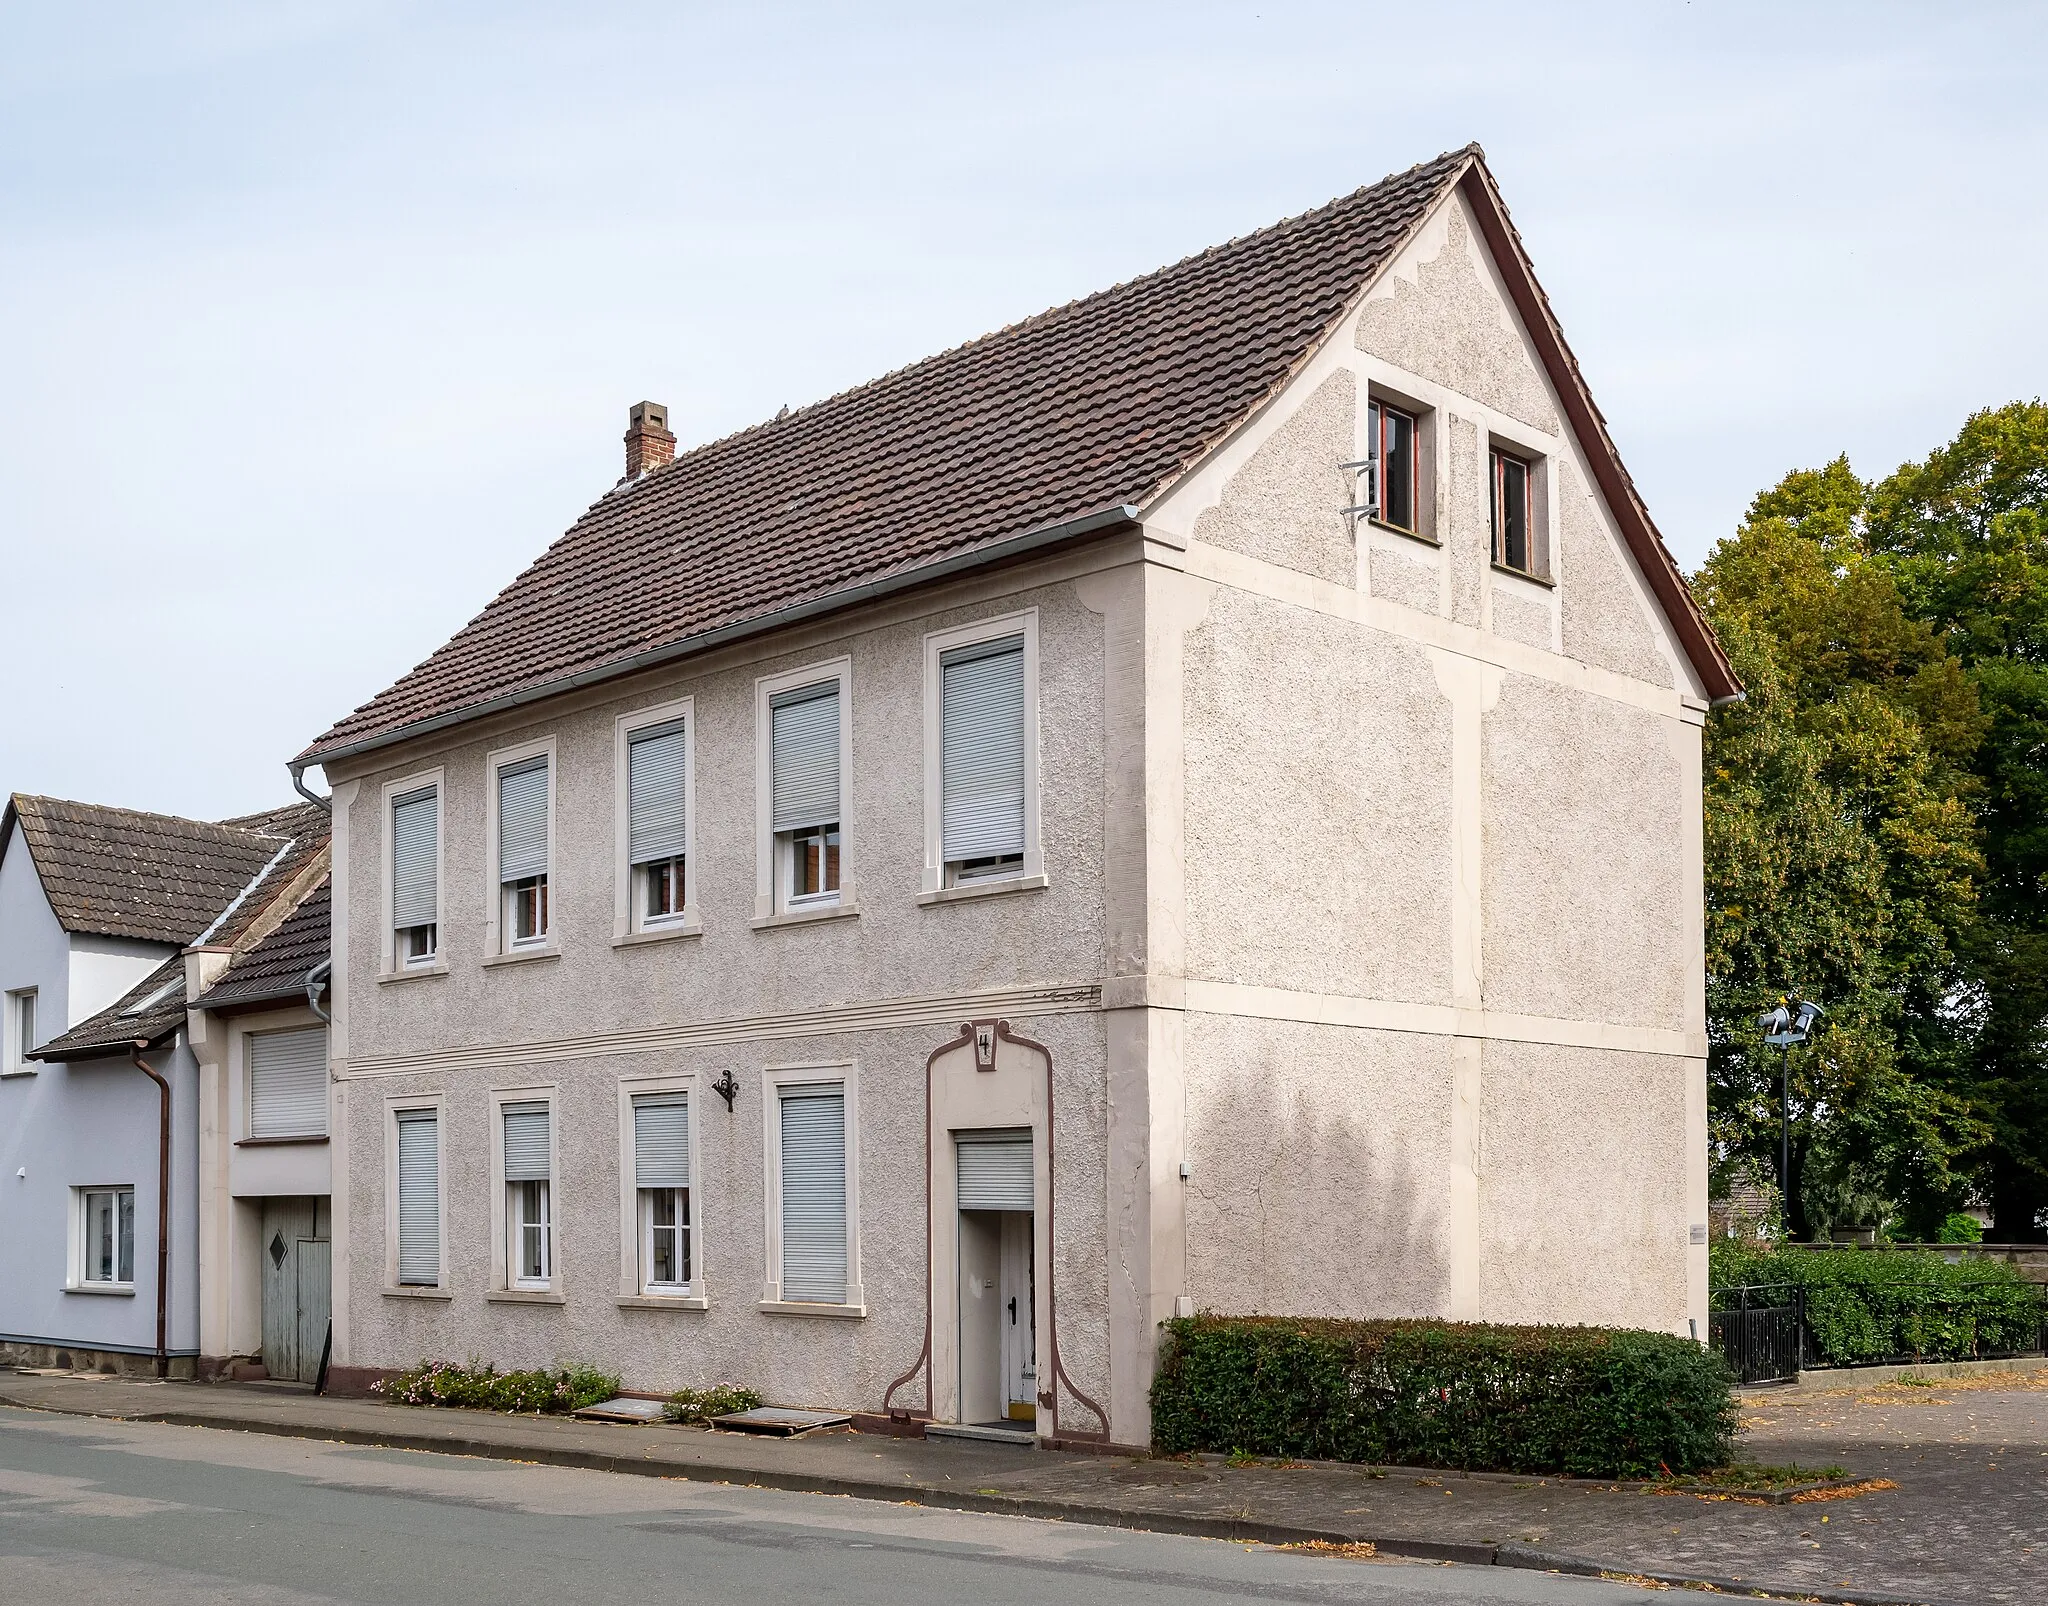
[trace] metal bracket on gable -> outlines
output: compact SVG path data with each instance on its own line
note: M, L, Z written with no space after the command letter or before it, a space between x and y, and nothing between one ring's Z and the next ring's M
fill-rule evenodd
M1369 458L1338 465L1341 469L1363 477L1365 482L1365 501L1339 510L1342 514L1353 518L1378 516L1376 484L1376 459Z

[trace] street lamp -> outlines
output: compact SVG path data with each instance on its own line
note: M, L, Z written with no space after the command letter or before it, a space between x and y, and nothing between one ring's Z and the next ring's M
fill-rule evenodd
M1788 998L1775 1008L1758 1016L1758 1024L1765 1029L1764 1043L1784 1050L1781 1060L1781 1204L1789 1233L1791 1184L1789 1164L1789 1069L1790 1049L1807 1041L1814 1022L1826 1012L1815 1002Z

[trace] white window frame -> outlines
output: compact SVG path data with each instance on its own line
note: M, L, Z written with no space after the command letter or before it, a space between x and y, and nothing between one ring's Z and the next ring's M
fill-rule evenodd
M445 872L447 797L444 767L437 767L384 783L381 796L382 928L379 975L383 976L446 973L446 940L448 929ZM436 950L432 959L408 963L397 954L397 935L394 927L395 863L394 806L397 800L430 787L434 788L436 816L435 898L436 910Z
M5 1040L0 1053L0 1075L34 1075L39 1068L38 1063L26 1057L26 1049L41 1046L49 1037L41 1021L40 988L32 986L8 991L5 996L4 1030ZM35 1016L34 1041L25 1043L23 1016L24 1006Z
M665 1076L622 1077L619 1082L620 1273L618 1303L631 1307L708 1310L701 1179L699 1078L694 1074ZM633 1103L636 1097L660 1094L684 1094L690 1103L689 1148L691 1211L691 1282L685 1287L648 1290L641 1275L641 1208L637 1184Z
M560 1173L562 1136L558 1087L551 1085L493 1088L489 1095L491 1171L492 1294L498 1297L561 1299L562 1279L559 1249L562 1232ZM543 1279L524 1279L514 1276L509 1185L505 1176L503 1112L506 1104L546 1103L549 1123L548 1243L544 1257L549 1275Z
M851 793L853 781L851 657L843 656L756 680L756 824L757 876L755 926L857 914L856 892L851 871L853 842ZM840 721L840 884L836 894L818 894L789 907L781 891L786 859L773 829L772 700L778 694L830 681L838 681Z
M697 818L694 697L687 697L622 714L615 719L614 818L615 945L702 934L698 889L700 879L696 854ZM685 765L685 898L683 909L675 915L654 920L646 918L641 874L630 864L630 751L633 734L648 728L680 721L683 726Z
M763 1067L761 1083L764 1154L764 1213L766 1260L762 1297L757 1308L767 1313L862 1318L866 1317L860 1258L860 1161L859 1078L857 1061L841 1061ZM784 1301L781 1286L781 1228L780 1099L783 1088L835 1086L843 1089L846 1155L847 1285L844 1304Z
M924 783L925 849L921 903L933 903L1047 886L1041 832L1039 650L1039 610L1034 607L926 634L924 638ZM1022 864L1016 872L948 885L943 836L943 655L955 649L1018 634L1023 636L1025 741L1024 754L1025 835Z
M139 1210L139 1192L133 1184L105 1182L72 1186L66 1287L75 1291L104 1294L133 1294L137 1288L136 1266L141 1262L142 1242L142 1221ZM89 1221L90 1196L109 1193L130 1195L134 1230L130 1248L131 1262L129 1279L102 1280L89 1277L91 1247ZM118 1235L116 1249L116 1269L118 1273ZM118 1224L118 1201L115 1218Z
M486 927L486 963L537 957L560 952L560 889L555 867L560 857L557 830L561 770L557 758L555 737L551 735L488 753L485 766L486 822L484 863ZM548 763L548 806L547 813L548 865L546 873L548 909L547 929L544 937L515 947L504 928L505 884L500 881L499 822L500 770L543 755Z
M449 1297L450 1282L448 1223L449 1121L446 1095L429 1093L410 1096L387 1095L384 1104L385 1160L385 1258L383 1292L388 1295L412 1297ZM432 1285L399 1283L399 1231L398 1118L401 1113L432 1111L436 1117L437 1161L437 1282Z

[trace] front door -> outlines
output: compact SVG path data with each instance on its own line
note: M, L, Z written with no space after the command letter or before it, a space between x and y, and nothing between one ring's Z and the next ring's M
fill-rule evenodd
M261 1357L270 1378L291 1381L315 1382L326 1335L330 1293L331 1245L322 1229L327 1223L326 1199L317 1197L277 1197L263 1200L260 1222L261 1320Z
M1036 1422L1037 1373L1035 1348L1034 1291L1034 1215L1027 1212L1005 1212L1001 1219L1000 1282L999 1286L1005 1414L1008 1419L1028 1423Z

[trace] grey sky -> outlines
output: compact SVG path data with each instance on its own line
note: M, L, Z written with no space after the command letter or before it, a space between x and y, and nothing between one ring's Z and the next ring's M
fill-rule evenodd
M1864 473L1925 453L1976 407L2041 394L2048 361L2048 26L2039 7L1834 5L1199 5L967 8L422 5L52 6L4 0L0 10L0 625L8 692L0 712L0 786L216 817L288 796L283 760L440 643L617 478L627 405L661 399L686 447L1305 208L1476 137L1483 142L1542 278L1654 515L1689 569L1781 473L1846 451Z

